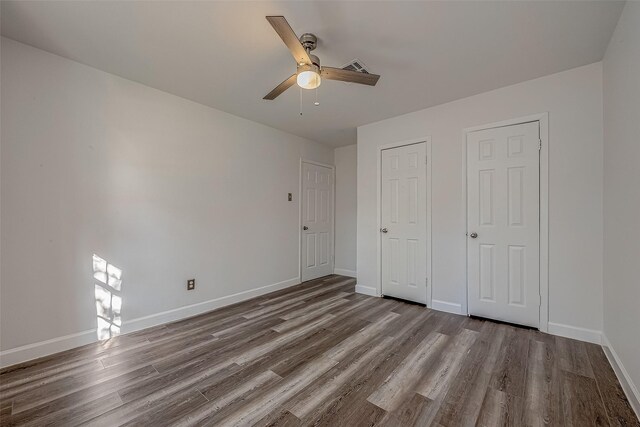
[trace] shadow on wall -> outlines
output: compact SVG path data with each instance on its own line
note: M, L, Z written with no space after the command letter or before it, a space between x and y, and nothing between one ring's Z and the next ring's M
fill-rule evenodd
M93 278L99 282L94 284L97 319L97 336L98 340L102 340L111 338L120 334L121 324L121 317L122 299L121 295L122 275L122 270L98 256L94 253L93 258Z

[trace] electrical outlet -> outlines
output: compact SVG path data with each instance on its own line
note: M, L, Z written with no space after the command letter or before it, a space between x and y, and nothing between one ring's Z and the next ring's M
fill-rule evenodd
M187 290L194 290L195 288L195 279L189 279L187 282Z
M288 193L288 201L292 201L292 193Z

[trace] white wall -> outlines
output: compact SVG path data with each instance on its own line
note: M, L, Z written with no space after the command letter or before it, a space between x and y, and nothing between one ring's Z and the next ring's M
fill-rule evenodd
M640 415L640 394L638 390L640 386L640 281L638 271L640 256L640 228L637 223L640 216L640 12L640 2L627 2L617 27L608 47L603 63L604 77L604 332L621 365L626 369L627 379L635 393L636 412Z
M334 154L336 172L335 219L335 273L340 274L355 276L356 268L357 190L357 144L336 148Z
M463 173L462 132L464 128L545 112L549 112L550 130L550 213L549 310L550 326L559 331L583 333L597 340L602 327L602 179L603 175L602 84L602 63L596 63L364 126L358 128L358 285L376 287L378 282L379 262L376 255L376 242L379 237L376 206L377 148L384 144L427 136L432 136L432 279L434 300L462 307L466 297L465 268L465 221L463 208L462 179ZM590 331L574 330L584 327Z
M328 147L213 109L3 38L2 42L1 169L1 335L2 363L6 364L95 339L96 317L91 257L95 253L123 270L122 296L125 331L189 315L262 292L298 283L299 217L298 198L300 157L333 165L333 150ZM186 292L186 279L197 278L196 291ZM294 193L294 202L287 202L287 192ZM278 285L253 292L248 291L274 284ZM244 292L240 297L222 298Z

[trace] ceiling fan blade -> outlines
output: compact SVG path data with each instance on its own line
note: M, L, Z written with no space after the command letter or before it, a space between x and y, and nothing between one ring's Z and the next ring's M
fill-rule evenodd
M330 67L322 67L321 72L321 77L327 79L368 85L375 86L380 76L378 75L353 71Z
M297 75L294 74L288 78L281 83L264 97L263 99L268 100L273 100L281 94L290 87L294 85L297 79Z
M310 64L312 63L311 58L300 42L298 37L292 29L286 19L282 16L267 16L266 18L281 38L292 54L297 63Z

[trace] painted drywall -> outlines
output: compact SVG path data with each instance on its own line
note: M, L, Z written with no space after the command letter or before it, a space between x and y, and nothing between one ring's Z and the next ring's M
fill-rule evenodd
M335 273L340 274L355 276L356 272L357 216L357 144L334 149L334 155L336 172L335 217Z
M625 370L636 397L636 410L640 415L639 394L640 380L640 311L637 306L640 301L640 282L638 274L638 262L640 258L640 229L637 225L640 211L640 2L627 2L607 50L603 63L604 91L604 331L610 345Z
M92 256L96 254L122 270L122 319L126 330L189 314L299 281L299 214L298 197L300 157L333 165L334 149L222 112L3 38L1 51L2 119L1 134L1 348L4 352L3 365L20 357L10 350L26 345L29 355L37 354L39 342L53 340L48 348L60 349L68 343L76 344L95 338L96 318ZM196 290L186 292L186 279L197 278ZM293 202L287 202L287 192L293 193Z
M377 177L378 147L394 142L432 136L432 296L434 304L454 311L463 307L466 299L465 254L466 240L462 177L463 173L462 131L466 128L545 112L549 113L550 162L549 191L549 320L557 330L587 329L586 333L597 339L602 328L602 168L603 151L602 108L602 63L596 63L360 127L358 133L358 226L357 233L358 285L376 288L378 282L379 262L376 249L379 236L377 220Z

